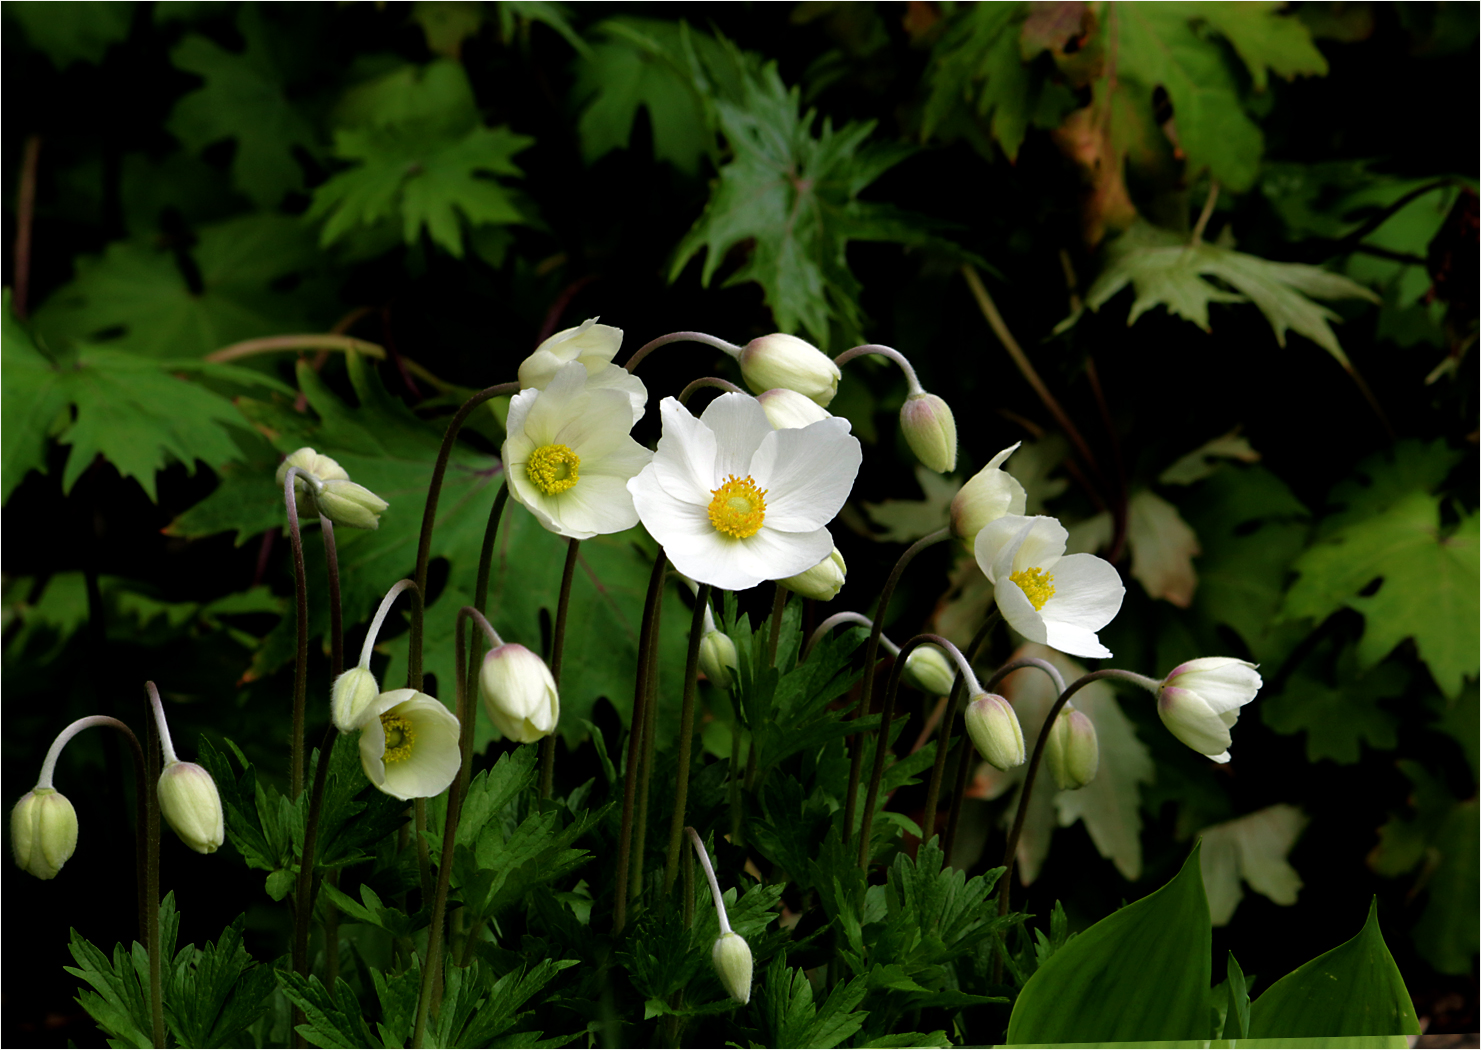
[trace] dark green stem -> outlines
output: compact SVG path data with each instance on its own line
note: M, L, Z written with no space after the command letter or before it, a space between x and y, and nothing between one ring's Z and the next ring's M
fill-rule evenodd
M768 649L768 657L771 665L775 667L781 632L783 615L790 593L779 581L775 586L773 605L769 626Z
M635 372L638 366L647 355L661 346L675 342L685 341L702 343L722 350L733 357L737 357L742 348L705 333L693 331L680 331L658 337L641 347L630 357L625 366L630 373Z
M331 754L337 735L337 729L331 720L320 746L310 798L295 893L294 920L294 936L292 954L294 971L304 978L308 977L309 964L308 949L314 902L314 868L318 829Z
M475 587L474 608L486 616L490 574L498 528L508 499L509 490L506 482L496 494L486 527L480 554ZM477 644L469 644L466 668L466 678L471 695L477 694L472 684L477 678L477 663L480 653ZM465 782L469 774L469 761L471 757L472 724L463 728L463 733L467 738L467 747L464 753L464 763L462 775Z
M560 683L569 602L574 572L578 559L580 540L570 537L561 581L557 609L552 638L550 668L553 680L558 690ZM545 800L552 796L557 732L553 730L541 743L540 770L540 797Z
M927 823L923 830L926 842L935 834L936 815L948 756L952 728L965 691L965 679L958 668L938 734L937 749L928 788L924 818ZM1001 619L1001 613L994 608L964 651L968 662L975 662L986 643L992 630Z
M640 633L633 709L631 717L624 785L622 815L620 827L614 908L613 934L621 934L626 922L629 881L631 871L635 799L642 751L643 726L646 720L647 666L653 655L654 632L657 609L661 601L663 581L667 562L661 548L656 555L645 602Z
M339 566L333 524L327 516L320 514L322 536L326 555L330 609L331 679L337 678L344 670L343 626Z
M647 662L644 676L645 688L644 723L642 746L642 764L638 792L634 859L635 871L629 889L631 899L636 900L642 891L648 839L648 820L651 795L651 782L656 763L656 741L659 704L658 698L661 667L657 647L661 635L663 608L661 599L654 612L653 635L653 649Z
M290 799L296 802L304 787L305 720L308 652L308 605L306 575L303 548L294 490L296 478L303 473L296 467L290 467L285 476L284 495L294 567L296 618L295 670L290 749ZM312 485L312 480L305 474L305 485Z
M703 631L704 615L709 600L710 584L701 583L696 594L686 661L678 745L678 764L675 786L675 796L665 868L664 895L671 892L678 874L678 868L682 850L687 804L694 724L694 708L700 647Z
M892 570L884 585L866 646L861 696L852 717L857 719L869 713L878 652L883 624L893 592L905 569L919 552L948 538L951 534L949 528L943 528L920 539L903 553ZM862 771L863 749L858 735L849 737L850 763L849 779L845 803L844 841L849 842L853 832L857 811L857 797Z
M472 395L458 410L450 421L444 435L430 482L420 531L414 579L417 585L417 598L414 603L409 642L409 686L420 691L423 678L422 647L426 584L430 557L430 546L441 489L456 437L468 417L478 406L495 397L519 392L519 384L514 382L492 386Z

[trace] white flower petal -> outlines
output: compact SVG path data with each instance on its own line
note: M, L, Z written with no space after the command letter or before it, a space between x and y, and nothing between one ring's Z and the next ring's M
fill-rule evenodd
M627 488L627 476L605 475L590 475L583 470L580 480L573 488L553 498L558 507L564 533L577 539L587 539L599 534L607 534L624 531L636 525L639 519L631 494Z
M1000 578L1005 579L1014 571L1013 564L1017 551L1033 527L1033 520L1017 515L1005 515L983 525L977 533L974 543L974 555L979 567L992 583L996 584Z
M636 424L644 414L648 397L648 390L640 378L618 365L609 364L593 371L588 365L588 390L612 390L622 393L628 400L632 414L632 423Z
M565 445L581 458L579 474L586 475L588 459L601 456L632 440L629 433L632 424L629 403L621 392L610 390L592 390L587 387L583 396L570 402L565 416L551 443Z
M763 438L746 471L766 493L765 527L791 532L805 532L820 528L833 519L848 498L863 457L859 441L851 435L849 421L835 417L798 429L777 430Z
M522 429L537 446L558 443L557 434L572 420L584 414L587 398L585 387L587 372L579 363L573 362L562 367L545 389L537 394L524 419ZM624 419L624 429L630 429L630 424ZM518 397L526 396L523 391Z
M1032 523L1013 557L1013 571L1037 567L1047 571L1056 565L1065 552L1068 532L1057 519L1046 516L1035 516L1025 519Z
M725 393L716 398L707 406L700 419L714 434L716 452L714 464L714 475L718 482L728 476L745 477L749 472L752 459L763 439L774 432L760 404L751 396L740 393Z
M1045 644L1067 654L1089 658L1110 658L1113 654L1098 639L1094 631L1068 623L1045 619Z
M1005 575L995 584L995 598L997 606L1006 621L1021 635L1028 640L1048 644L1045 622L1020 587Z
M1124 597L1125 589L1118 572L1107 562L1093 555L1077 554L1058 559L1053 568L1055 594L1045 603L1041 612L1046 620L1057 621L1093 632L1107 625L1118 613Z
M722 479L716 473L716 439L714 433L674 398L668 397L661 402L660 409L663 430L653 460L652 468L657 481L666 491L687 502L707 507L713 492Z
M691 543L699 543L711 536L719 536L709 522L707 507L686 500L672 493L660 480L660 459L656 456L652 463L626 483L640 518L649 532L669 554L670 560L674 560L675 551Z

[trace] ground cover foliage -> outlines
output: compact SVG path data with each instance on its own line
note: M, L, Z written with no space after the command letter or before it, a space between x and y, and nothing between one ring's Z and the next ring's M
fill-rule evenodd
M410 4L7 3L3 391L5 797L24 794L53 734L85 713L142 722L144 679L159 682L178 743L212 772L225 804L229 846L210 857L164 842L164 1023L179 1045L285 1045L296 1007L315 1046L407 1045L422 981L412 943L429 922L414 858L394 844L403 809L365 786L352 740L332 750L318 863L345 945L339 979L285 973L304 817L284 774L294 656L293 578L274 473L283 454L310 444L391 503L376 532L340 535L346 629L355 647L385 588L411 573L428 482L447 418L471 392L508 379L541 338L595 315L627 332L626 353L661 333L697 328L739 343L779 330L835 353L864 341L897 347L955 411L962 455L947 478L916 467L897 420L907 387L893 368L851 363L832 405L865 444L865 467L833 532L850 574L832 603L787 605L776 666L766 657L770 587L744 592L717 611L743 658L734 695L703 682L688 814L715 858L733 925L757 960L751 1005L733 1009L708 957L719 928L702 877L684 884L692 910L643 908L613 937L613 875L643 599L656 546L642 529L583 542L568 625L554 804L537 801L534 748L514 746L482 715L450 875L464 933L428 1040L448 1046L648 1043L845 1046L1146 1038L1296 1037L1295 1018L1348 1017L1349 1002L1301 1007L1313 972L1342 972L1369 1002L1412 998L1414 1013L1366 1016L1353 1034L1475 1030L1477 945L1476 16L1461 5L1143 3L576 5L508 1ZM1148 696L1098 682L1076 698L1101 740L1100 775L1080 792L1037 790L1027 811L1008 917L998 916L995 882L1022 775L970 767L949 858L924 811L933 700L913 693L895 728L865 875L840 829L848 772L843 713L860 688L862 631L840 631L799 664L803 631L840 608L869 613L902 546L941 526L955 490L1001 447L1023 440L1010 464L1030 502L1120 569L1128 597L1102 638L1120 665L1155 674L1215 652L1260 663L1265 685L1236 728L1232 763L1217 767L1167 735ZM53 881L8 872L6 1032L16 1042L150 1044L134 903L130 761L113 740L88 733L68 749L56 774L82 825L78 852ZM425 640L429 692L452 695L454 614L472 600L488 508L498 490L506 399L474 413L453 455L434 533ZM511 505L495 548L488 604L499 631L539 652L549 646L565 544ZM938 546L912 564L885 619L897 641L929 627L965 647L993 591L968 552ZM663 866L691 595L676 584L663 593L648 893ZM642 377L662 397L700 374L740 379L722 353L694 345L658 350ZM329 615L310 602L310 740L327 721ZM389 689L407 677L406 620L393 614L374 666ZM731 743L744 729L758 772L732 827ZM1054 695L1008 680L1030 746ZM1187 984L1178 1009L1131 1017L1169 973ZM1077 986L1095 959L1122 952L1114 995ZM218 355L241 341L307 334L319 341ZM982 663L997 667L1017 646L1002 632ZM324 580L323 551L307 544L307 578ZM1073 1018L1042 1005L1070 997L1087 1004Z

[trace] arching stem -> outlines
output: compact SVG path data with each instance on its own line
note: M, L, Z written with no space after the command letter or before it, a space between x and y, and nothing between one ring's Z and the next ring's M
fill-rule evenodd
M296 802L303 789L304 773L304 743L308 650L308 603L305 562L295 495L295 480L302 475L305 486L312 487L316 479L296 467L289 467L284 480L284 495L293 559L295 585L296 627L295 670L290 749L290 798Z
M718 389L725 392L746 393L740 387L726 380L715 377L703 377L693 381L684 387L677 399L679 403L686 406L692 395L701 389L708 388Z
M664 891L666 895L672 890L678 871L686 814L694 720L694 706L700 644L702 639L704 615L709 601L710 585L701 583L696 596L686 659L678 745L678 766L676 775L674 804L665 869Z
M568 547L560 587L556 617L553 630L550 669L555 685L559 689L570 595L574 571L578 558L580 541L571 537L568 541ZM557 731L553 731L542 740L541 749L540 798L549 799L552 795Z
M676 342L698 342L721 350L733 357L738 357L742 348L717 337L696 331L679 331L658 337L639 348L628 360L625 367L630 373L634 372L649 353L662 346Z
M864 344L843 352L834 358L834 363L840 367L846 363L861 356L872 355L884 356L897 365L905 375L907 386L907 397L925 393L911 364L905 356L892 348L878 344Z
M938 734L937 749L928 786L924 816L927 826L923 828L926 842L934 835L936 813L948 755L951 732L966 689L967 680L959 672L954 679ZM966 648L966 657L969 663L974 662L979 656L993 629L1001 619L1001 613L995 608L986 618Z

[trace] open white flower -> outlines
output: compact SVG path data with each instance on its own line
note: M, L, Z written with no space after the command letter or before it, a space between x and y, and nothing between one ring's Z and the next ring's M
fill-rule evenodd
M1121 606L1125 590L1117 571L1108 562L1089 554L1064 555L1068 532L1054 517L1009 515L988 522L977 532L974 551L978 565L994 585L996 605L1008 623L1024 637L1075 656L1107 658L1112 655L1094 633L1111 621Z
M639 378L612 361L621 346L623 333L621 329L597 323L594 317L577 327L558 332L542 342L532 354L520 364L518 378L522 389L546 389L565 365L577 360L587 369L589 386L594 389L612 389L622 391L630 400L634 425L643 415L647 400L647 390Z
M529 389L513 397L507 421L507 437L502 450L511 497L528 508L547 530L578 539L623 531L639 522L627 481L647 465L653 455L629 436L632 423L628 399L620 391L591 387L584 365L573 361L563 366L545 390Z
M969 546L973 544L978 533L988 522L1007 515L1022 515L1026 507L1026 493L1021 484L1000 467L1020 446L1018 442L995 455L984 468L965 483L952 500L950 510L951 522L954 533Z
M713 400L698 419L671 397L661 402L663 433L652 461L628 483L638 515L679 572L717 587L744 590L766 580L785 579L811 568L830 555L834 543L825 527L847 499L863 455L846 419L832 417L799 429L774 430L759 403L747 395L729 392Z
M459 721L440 701L416 690L405 688L382 693L367 711L361 728L359 742L362 766L369 780L381 791L403 800L437 796L452 783L460 768Z
M1238 718L1241 707L1252 700L1263 683L1254 663L1227 657L1206 657L1192 660L1178 666L1165 678L1158 693L1158 713L1167 728L1182 742L1216 762L1225 763L1230 759L1228 748L1233 740L1230 731Z

